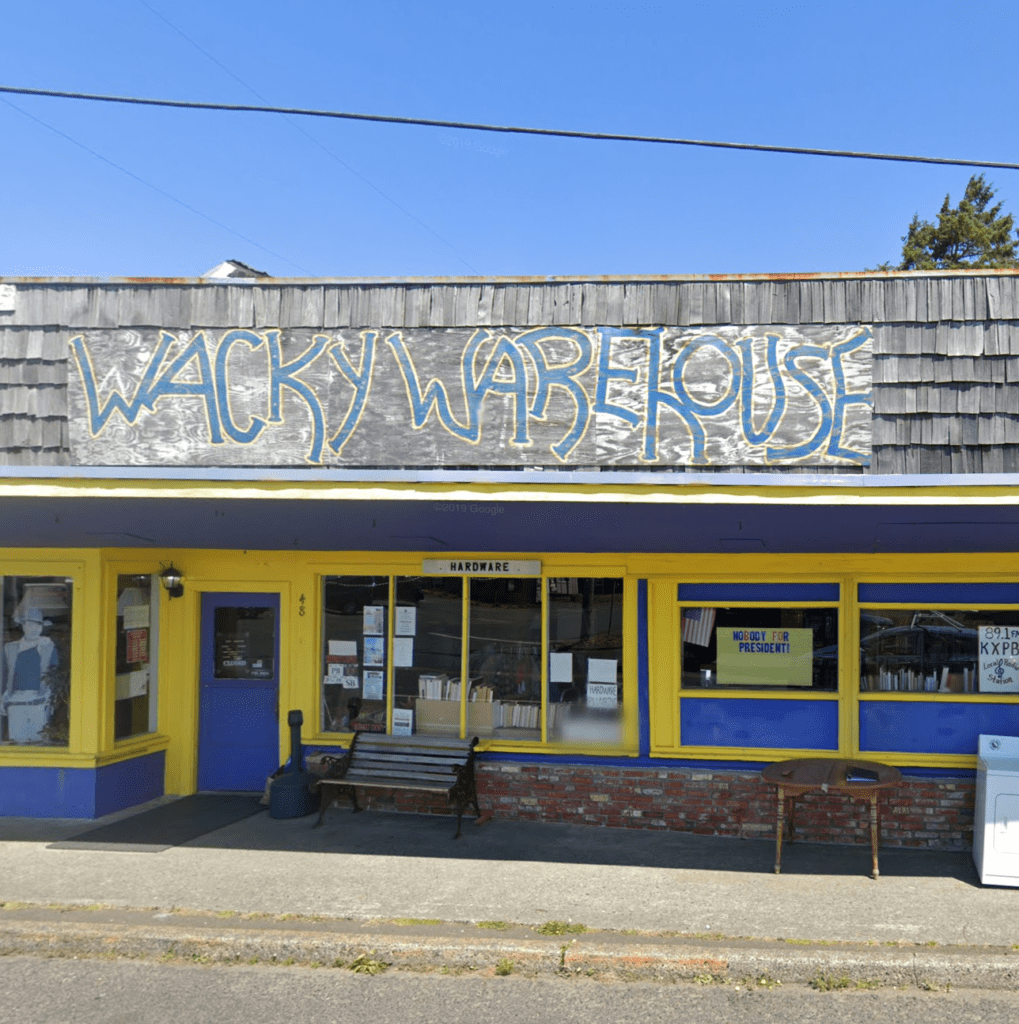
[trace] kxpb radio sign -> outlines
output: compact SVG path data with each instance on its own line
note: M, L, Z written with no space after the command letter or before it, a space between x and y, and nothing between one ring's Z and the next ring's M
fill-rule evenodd
M867 464L871 448L871 331L864 326L609 329L568 327L389 330L326 332L266 330L97 330L71 337L71 450L75 463L97 465L528 465L575 466Z
M978 627L979 661L978 681L980 692L1019 692L1019 627L995 625Z

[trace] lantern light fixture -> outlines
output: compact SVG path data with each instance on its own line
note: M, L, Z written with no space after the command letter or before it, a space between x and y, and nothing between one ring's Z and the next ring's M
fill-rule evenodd
M177 598L183 596L184 590L182 583L183 575L181 571L174 566L172 562L158 574L164 588L167 592L170 599Z

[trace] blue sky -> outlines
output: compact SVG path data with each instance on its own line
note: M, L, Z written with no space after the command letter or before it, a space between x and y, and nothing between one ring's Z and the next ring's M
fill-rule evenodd
M947 192L957 201L972 171L955 168L506 135L268 115L164 110L0 94L0 203L0 275L197 276L224 258L237 258L277 276L403 276L738 273L860 270L897 257L912 214L933 218ZM0 84L165 98L306 107L442 119L1016 162L1015 70L999 46L1017 37L1019 5L1012 3L671 3L461 2L261 0L36 0L4 4L0 49ZM988 172L1006 209L1019 214L1019 171Z

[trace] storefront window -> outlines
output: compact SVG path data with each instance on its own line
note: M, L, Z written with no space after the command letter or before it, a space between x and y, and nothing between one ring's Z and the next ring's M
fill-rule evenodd
M1001 610L881 609L861 610L860 628L861 640L860 691L950 693L1019 693L1019 610Z
M475 702L493 703L493 736L513 740L541 740L541 580L529 578L498 579L476 578L470 581L470 633L469 654L471 697Z
M323 633L322 732L386 731L386 665L389 601L389 578L384 576L330 576L323 579Z
M157 725L158 586L151 575L119 575L117 582L115 736L117 740L156 731Z
M547 580L548 622L548 737L550 741L619 743L621 738L623 583L621 579L551 578Z
M69 738L72 600L73 582L68 578L8 576L0 578L0 619L3 631L3 655L0 667L0 743L16 745L67 746Z
M835 691L838 684L838 612L837 608L725 607L686 607L681 609L682 688L735 688L759 690Z
M461 577L439 577L418 576L398 578L393 641L393 669L395 677L393 732L456 736L460 736L463 597L464 582Z
M623 641L623 579L437 576L420 575L400 577L327 576L323 578L322 727L323 732L380 731L400 735L466 736L526 742L607 743L621 742ZM543 651L543 604L547 604L547 648Z

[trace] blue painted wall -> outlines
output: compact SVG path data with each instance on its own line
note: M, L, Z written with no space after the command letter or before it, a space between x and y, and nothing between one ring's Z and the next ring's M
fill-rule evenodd
M165 752L159 751L154 753L104 766L97 770L95 805L95 816L97 817L140 804L164 795L165 763Z
M4 767L0 772L0 816L40 818L75 818L90 819L145 802L164 794L165 755L162 751L148 755L98 768Z
M680 700L681 743L688 745L838 750L838 702L811 700L776 700L691 698Z
M860 705L860 751L898 751L907 752L976 755L979 734L1019 735L1019 706L1004 704L973 704L958 702L931 702L864 701Z

